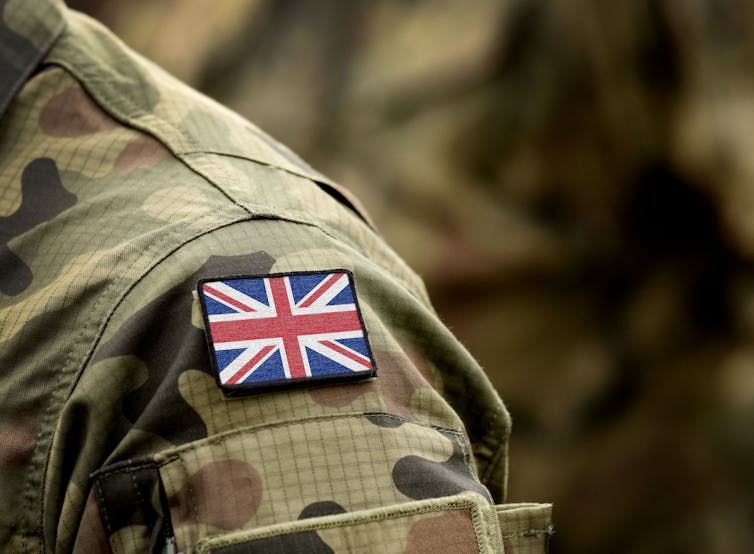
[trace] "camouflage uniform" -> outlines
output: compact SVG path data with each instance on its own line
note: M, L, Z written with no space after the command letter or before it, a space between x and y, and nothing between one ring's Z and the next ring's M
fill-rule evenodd
M439 321L419 280L381 240L349 195L248 122L179 83L133 53L97 23L50 0L0 0L0 370L0 547L9 552L281 552L463 552L540 551L551 533L548 504L493 505L505 496L509 416L480 368ZM379 375L370 381L225 399L212 378L195 286L199 279L221 276L335 269L351 270Z

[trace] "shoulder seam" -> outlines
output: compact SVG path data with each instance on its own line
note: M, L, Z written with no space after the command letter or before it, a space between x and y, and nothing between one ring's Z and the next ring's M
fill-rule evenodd
M46 55L46 61L64 68L80 83L101 109L122 124L150 135L164 145L174 157L203 178L234 204L249 212L243 205L243 200L235 197L222 183L222 165L212 160L210 156L203 157L202 162L208 164L205 168L190 157L194 155L213 155L238 157L257 164L275 169L312 182L343 205L375 231L376 227L366 211L354 195L308 165L285 147L266 135L237 113L179 81L170 77L180 93L196 97L202 106L206 104L231 121L245 126L258 136L261 147L273 150L286 159L289 155L293 158L282 164L267 159L219 148L213 148L201 143L193 136L158 114L147 110L117 89L117 84L102 78L99 72L102 65L75 40L77 33L76 29L81 25L83 34L88 31L86 24L93 26L97 24L73 12L67 12L66 25L54 48ZM115 37L111 36L113 44L122 50L123 55L132 57L146 79L153 79L152 73L163 71L131 51ZM75 56L68 56L66 52L75 52Z

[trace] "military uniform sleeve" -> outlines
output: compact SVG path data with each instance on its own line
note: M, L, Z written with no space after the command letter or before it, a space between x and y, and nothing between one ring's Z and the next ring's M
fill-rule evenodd
M165 259L130 292L116 312L75 394L111 405L110 419L98 421L104 441L119 431L105 462L92 476L91 498L77 541L82 548L98 536L118 552L147 551L173 542L180 551L232 552L361 551L379 544L378 552L402 551L414 544L430 544L447 525L462 551L494 552L503 541L490 490L502 492L507 418L501 405L473 361L433 314L416 279L397 268L393 275L363 251L312 226L272 219L236 223L199 237ZM244 275L262 275L338 269L350 270L378 374L372 381L292 389L281 386L260 394L229 398L222 393L212 372L196 285L202 279ZM467 414L477 448L476 453L458 412Z
M28 35L39 13L51 14L63 27L35 74L21 86L4 116L0 144L3 165L0 225L4 270L0 275L1 436L7 438L0 461L0 491L7 506L0 513L0 546L10 552L427 552L540 551L551 531L547 505L504 505L509 415L479 366L438 319L418 278L355 211L335 185L248 122L179 83L133 53L93 21L41 0L14 3L13 28ZM260 351L250 343L268 338L250 332L248 313L210 313L203 285L240 283L241 306L273 306L252 289L261 283L292 299L288 311L327 304L325 323L348 321L346 335L320 329L316 340L297 342L301 327L291 323ZM296 367L364 366L370 379L344 382L299 381L295 388L279 376L268 380L266 390L231 396L223 388L246 380L248 371L277 372L284 357ZM299 295L324 275L334 293ZM261 352L282 361L274 370L255 356ZM214 327L233 328L229 339L216 340Z

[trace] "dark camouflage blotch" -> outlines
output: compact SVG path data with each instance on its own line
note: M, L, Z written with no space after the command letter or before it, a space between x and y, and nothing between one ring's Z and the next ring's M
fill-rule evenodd
M55 379L55 368L53 364L54 353L50 353L45 366L46 371L41 371L34 375L30 375L25 370L25 365L27 361L34 353L29 351L28 346L44 338L55 325L66 317L65 310L55 310L42 313L27 321L21 329L7 341L0 344L3 353L7 358L17 361L11 366L5 366L1 368L3 378L7 384L8 396L4 398L0 413L3 418L8 419L12 418L19 413L36 413L49 399L43 395L31 395L28 391L31 386L38 387L38 382Z
M391 428L399 427L401 425L405 423L404 419L397 417L393 417L387 414L377 413L372 414L365 414L366 418L375 425L380 427Z
M341 514L348 512L345 508L339 504L333 501L320 501L308 505L303 509L298 517L299 520L318 517Z
M184 486L175 494L168 499L173 526L178 527L185 524L203 523L225 530L239 529L255 515L261 501L263 492L263 483L259 472L245 462L237 460L223 460L208 463L198 472L190 476Z
M486 488L481 485L468 465L467 458L462 445L462 439L454 433L437 429L453 443L453 452L450 458L444 462L437 462L415 455L407 456L397 461L393 468L392 476L395 486L404 494L410 498L417 500L427 499L455 495L465 491L477 492L492 502L490 495Z
M182 372L191 368L212 374L204 332L191 324L193 296L198 280L211 277L269 272L275 260L262 251L251 255L222 257L212 255L198 272L151 302L132 316L111 340L100 348L94 361L117 356L132 355L142 360L148 369L148 380L140 387L125 396L123 402L123 414L138 428L156 434L177 445L207 437L207 430L204 421L187 403L179 391L178 380ZM172 414L168 419L166 413Z
M0 0L0 49L0 59L13 60L13 63L3 63L0 73L0 91L7 91L7 95L0 96L0 114L2 114L10 101L16 89L14 85L24 74L28 68L28 64L41 54L29 39L17 33L8 26L2 15L6 8L7 0Z
M112 535L122 528L130 526L143 526L145 530L151 529L160 518L159 512L150 500L159 497L160 478L158 469L155 464L143 464L132 465L124 464L95 475L94 486L97 501L102 519L106 525L106 531L108 535Z
M76 203L76 196L65 189L61 181L55 161L48 158L37 158L28 164L22 173L22 202L19 208L9 216L0 218L0 291L8 295L17 295L24 291L30 284L33 278L31 270L20 258L9 249L8 244L10 240L29 231L40 224L50 220Z

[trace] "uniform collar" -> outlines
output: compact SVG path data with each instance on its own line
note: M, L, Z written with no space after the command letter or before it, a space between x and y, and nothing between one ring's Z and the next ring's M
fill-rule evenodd
M0 119L11 101L38 65L65 27L64 6L60 0L0 0Z

